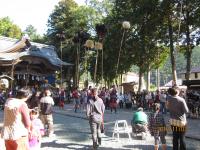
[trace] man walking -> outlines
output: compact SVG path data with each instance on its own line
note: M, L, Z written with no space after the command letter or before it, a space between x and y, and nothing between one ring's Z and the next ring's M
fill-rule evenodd
M53 116L52 114L54 102L52 96L51 98L51 93L47 88L44 92L44 97L41 98L40 103L41 116L40 115L41 119L41 120L45 127L47 124L47 135L50 137L54 135L53 132L54 132L53 129Z
M93 145L94 150L96 150L101 143L101 135L100 137L101 131L101 126L103 122L103 116L105 108L104 104L102 100L102 99L97 96L97 92L96 89L92 89L91 92L91 99L89 99L89 104L88 102L86 114L89 120L89 122L91 130L92 135Z

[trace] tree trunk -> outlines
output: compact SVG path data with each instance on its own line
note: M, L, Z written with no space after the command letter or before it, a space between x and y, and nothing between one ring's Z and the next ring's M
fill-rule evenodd
M190 42L190 37L189 22L189 13L187 9L186 12L186 43L187 41L186 54L187 61L186 68L186 80L189 80L190 78L191 63L191 58L192 52ZM186 8L188 5L186 0L186 2Z
M80 60L80 43L79 41L77 48L77 88L79 85L79 80L80 74L79 76L80 72L79 74L80 64L80 62L79 64Z
M140 92L142 91L143 80L144 72L143 74L141 67L139 70L139 81L138 85L139 83L138 92Z
M110 80L108 78L107 82L107 86L109 90L110 88Z
M157 82L156 81L157 89L158 90L159 90L160 84L160 72L158 67L156 70L156 78L157 76L156 80Z
M123 79L123 74L121 74L120 77L120 92L123 93L123 85L122 87Z
M65 79L66 78L67 83L68 87L70 87L71 90L71 79L73 78L72 74L69 73L73 71L71 67L67 67L66 75Z
M147 71L147 91L150 91L150 66Z
M175 86L177 84L177 80L176 65L176 60L174 54L175 56L175 52L173 42L174 44L173 39L173 32L171 20L170 15L168 18L168 29L169 33L170 47L170 54L171 58L172 70L172 75Z
M76 87L77 86L76 82L77 84L76 80L77 76L76 78L76 63L75 61L75 65L73 69L73 87Z

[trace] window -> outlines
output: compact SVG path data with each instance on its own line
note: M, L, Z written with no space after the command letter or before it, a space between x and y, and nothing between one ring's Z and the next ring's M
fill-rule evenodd
M198 73L195 73L195 79L198 78Z

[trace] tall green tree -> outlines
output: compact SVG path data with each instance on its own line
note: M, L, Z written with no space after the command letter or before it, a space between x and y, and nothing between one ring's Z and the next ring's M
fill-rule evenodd
M200 5L200 1L194 0L184 0L180 1L177 1L180 3L178 3L181 8L182 12L182 18L183 18L181 23L182 23L181 29L182 35L183 33L186 37L185 40L186 44L182 43L183 45L181 46L185 47L185 54L187 62L186 65L186 80L189 80L190 76L190 72L191 68L192 49L193 49L195 45L192 36L191 38L191 33L198 29L199 27L198 23L199 21L199 16L200 9L198 6Z
M15 24L11 21L9 17L3 17L5 18L0 18L0 35L13 38L21 38L22 33L20 28Z
M76 82L77 71L78 69L78 74L83 72L84 58L85 53L83 41L79 41L81 40L76 38L80 37L81 32L82 33L89 32L93 31L91 29L92 22L91 18L95 16L93 12L93 9L87 6L79 6L72 0L61 0L55 8L53 12L50 16L48 22L48 30L47 35L49 39L49 43L53 44L59 49L61 49L61 41L62 43L62 50L63 52L62 57L64 61L70 62L74 64L73 69L73 77L75 82L74 84L75 86L78 82L77 80ZM62 34L62 38L60 38L61 33ZM61 55L60 51L59 51L60 57ZM79 65L79 66L77 70L77 65ZM79 74L78 77L79 79Z
M111 15L108 23L110 27L109 29L110 39L109 37L110 42L107 42L116 50L112 54L115 59L111 59L116 61L116 53L119 49L120 45L119 45L122 34L121 24L123 21L128 20L132 26L130 30L126 34L125 40L123 44L122 57L120 61L119 69L119 73L123 73L125 71L129 70L133 64L137 65L140 68L139 71L140 78L139 83L139 90L141 90L142 80L143 74L147 71L149 67L152 67L154 63L155 65L156 59L154 58L158 58L158 51L161 50L157 48L157 44L159 40L160 32L160 27L162 26L163 14L160 8L161 2L156 0L150 1L140 1L132 0L128 1L120 0L115 2L112 17ZM116 24L116 28L115 26L110 24ZM116 64L117 62L113 63ZM162 51L159 52L162 53Z
M177 80L176 63L175 50L174 45L174 41L179 39L175 38L177 39L174 39L174 27L172 22L175 20L174 13L173 14L174 10L174 3L171 1L167 1L167 0L163 2L164 6L164 12L166 15L167 25L168 29L168 33L169 37L168 36L169 41L170 53L171 62L172 72L172 77L175 85L176 83L177 85Z

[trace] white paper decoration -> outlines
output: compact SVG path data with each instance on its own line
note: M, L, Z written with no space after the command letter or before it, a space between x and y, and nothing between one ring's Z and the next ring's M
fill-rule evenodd
M102 50L103 48L103 47L102 43L98 42L95 42L95 49L98 50Z
M125 20L122 24L122 27L125 29L130 29L130 22L126 21Z
M87 40L85 44L85 46L88 48L92 48L90 49L94 48L94 42L91 40Z

